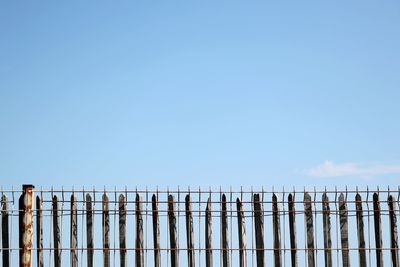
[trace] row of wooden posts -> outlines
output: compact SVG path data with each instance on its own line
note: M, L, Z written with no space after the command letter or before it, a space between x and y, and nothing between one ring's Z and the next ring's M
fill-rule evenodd
M32 266L33 205L33 186L25 185L19 203L19 226L20 266ZM254 194L252 200L257 267L266 266L264 243L264 221L263 202L260 198L260 194ZM303 201L306 227L307 263L309 267L316 267L314 240L314 222L311 195L305 192ZM179 267L177 221L174 195L168 195L168 218L170 261L171 267ZM340 240L342 259L342 266L346 267L350 266L348 232L348 212L346 200L343 194L339 195ZM144 248L142 202L140 195L136 193L135 206L136 234L135 239L135 266L140 267L144 266ZM322 196L324 253L325 266L332 267L332 250L330 209L328 196L325 192ZM282 257L280 223L280 215L277 198L274 193L272 197L273 245L273 266L278 267L282 266ZM229 242L227 200L225 194L222 194L220 215L221 221L221 241L222 267L228 267L233 265L229 253ZM70 202L70 266L78 267L78 246L77 199L73 193ZM373 205L376 263L378 267L384 267L383 259L381 213L379 196L376 192L373 196ZM367 266L366 247L364 228L362 199L360 194L356 194L355 201L358 244L359 266ZM186 195L185 202L187 266L195 267L194 229L190 195ZM103 266L110 267L110 217L108 196L104 194L102 198L102 222ZM86 205L86 233L87 267L93 267L94 259L94 234L93 219L94 213L91 195L87 194L85 199ZM388 199L388 204L390 228L390 241L391 263L393 267L399 267L397 227L395 208L396 200L390 195ZM122 193L118 198L119 210L119 243L120 263L121 267L127 266L126 227L126 202L125 197ZM59 201L56 195L52 198L54 267L62 266L59 212ZM161 267L161 259L159 213L157 195L152 195L152 219L154 266ZM239 250L239 267L246 267L246 242L245 219L243 205L239 197L236 202ZM290 236L290 242L291 266L298 266L296 230L296 218L295 203L292 193L287 198ZM209 198L204 212L205 222L205 267L213 266L212 227L211 201ZM36 201L36 252L37 266L44 267L43 252L43 233L42 200L38 195ZM7 200L4 194L2 200L2 252L3 266L9 266L9 246Z

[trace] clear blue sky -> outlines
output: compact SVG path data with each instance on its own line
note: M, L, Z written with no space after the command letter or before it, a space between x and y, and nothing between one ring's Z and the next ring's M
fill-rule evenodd
M400 1L277 1L0 1L0 182L5 188L30 182L40 186L137 186L240 186L340 186L346 185L397 186L400 173Z

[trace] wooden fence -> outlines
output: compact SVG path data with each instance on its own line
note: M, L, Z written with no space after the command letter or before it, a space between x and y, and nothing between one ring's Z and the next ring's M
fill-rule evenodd
M35 190L32 185L24 185L22 190L4 190L1 199L1 262L2 266L93 266L156 266L180 266L241 266L276 266L328 266L390 266L399 267L399 259L397 225L398 211L400 207L400 190L337 190L287 191L243 190L236 191L208 190L88 190ZM17 245L14 236L20 237ZM15 200L18 196L18 208ZM14 221L18 217L18 226Z

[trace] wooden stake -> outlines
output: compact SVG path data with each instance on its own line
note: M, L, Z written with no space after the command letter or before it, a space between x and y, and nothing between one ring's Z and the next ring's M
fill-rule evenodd
M212 199L208 198L207 203L205 214L205 236L206 252L206 256L205 254L206 260L206 267L211 267L213 266L212 253L212 219L211 204L211 200Z
M90 195L91 194L86 194L86 215L87 245L87 266L89 267L93 267L93 257L94 253L93 252L94 245L93 238L94 233L93 226L93 218L92 199Z
M396 199L395 201L391 194L388 198L389 213L390 225L391 246L391 254L392 266L395 267L399 267L398 243L397 219L395 211L395 207Z
M314 242L314 232L313 219L312 204L311 197L306 191L304 194L304 208L306 224L307 232L307 244L308 258L307 256L308 262L308 266L311 267L315 267L315 263Z
M120 267L126 267L127 265L126 250L126 205L125 198L123 194L120 194L119 197L119 238L120 258Z
M349 253L348 232L348 214L346 202L345 198L343 193L341 193L339 197L339 209L340 225L341 239L342 259L343 267L349 267L350 265Z
M236 201L237 207L237 211L238 227L239 247L239 266L242 267L246 267L246 235L245 224L245 220L242 202L241 202L239 198L238 197Z
M291 265L292 267L296 267L298 266L297 257L297 248L296 227L295 216L296 218L295 205L294 198L292 194L289 194L288 199L289 220L290 243L291 249Z
M229 250L229 242L228 225L227 210L226 199L226 195L222 193L221 200L221 223L222 239L223 267L230 267Z
M329 199L326 193L323 193L322 198L323 218L323 222L324 242L324 251L325 267L332 267L332 253L331 249L332 245L331 236L331 225L330 212Z
M135 255L136 263L136 267L143 267L144 265L144 255L143 251L144 247L143 242L143 228L142 207L142 202L140 194L136 194L136 244Z
M158 207L157 196L153 193L152 200L152 208L153 228L153 233L154 253L154 266L156 267L160 267L160 233L159 224L158 211Z
M264 267L265 262L264 257L264 220L263 213L260 196L259 194L255 194L253 195L254 217L255 231L256 251L257 267Z
M179 265L178 249L176 220L175 211L175 204L173 195L169 195L168 198L168 211L169 225L170 239L171 259L171 267L178 267Z
M54 266L57 267L61 267L61 252L60 229L59 220L58 205L58 201L57 196L54 196L53 199L52 203L53 207L52 206L53 212L53 230L54 250Z
M2 217L1 219L2 233L2 256L3 266L9 266L9 258L10 260L9 253L10 255L9 246L9 215L7 205L7 199L6 195L2 195L1 201L2 209L1 213ZM39 224L39 221L36 223Z
M192 216L191 205L190 196L188 193L185 198L186 227L187 245L187 247L188 267L194 267L195 265L194 243L193 217Z
M278 204L277 197L274 193L272 199L273 220L274 243L274 266L276 267L280 267L282 266L281 253L281 249L280 222Z
M78 257L77 248L78 242L77 235L78 237L77 220L77 201L76 197L73 193L71 196L70 205L71 205L70 210L71 214L70 223L71 230L70 228L70 245L71 249L70 254L70 259L71 267L78 267Z
M110 241L109 234L110 230L109 213L109 201L108 197L105 192L102 197L102 220L103 240L103 263L104 267L109 267L110 265Z
M357 230L358 243L359 251L359 266L361 267L365 267L367 266L366 259L365 238L364 233L363 210L362 205L362 200L360 194L357 193L355 197L356 206L356 210Z
M374 221L375 237L376 253L376 257L377 267L384 267L383 263L382 242L382 236L381 223L380 208L379 195L375 192L373 196L374 216Z

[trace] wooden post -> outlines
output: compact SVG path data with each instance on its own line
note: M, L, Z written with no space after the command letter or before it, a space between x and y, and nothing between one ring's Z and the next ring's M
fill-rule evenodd
M94 250L93 236L94 232L93 227L93 218L92 199L90 195L91 194L86 194L86 215L87 245L87 266L89 267L93 267L93 257L94 253L93 248Z
M331 249L332 245L331 236L331 225L330 212L329 199L326 193L323 193L322 198L323 219L323 223L324 243L324 251L325 267L332 267L332 253Z
M357 193L355 197L356 206L356 210L357 230L358 243L359 251L359 266L361 267L365 267L367 266L366 259L365 238L364 233L363 210L362 205L362 200L360 194Z
M120 194L119 197L119 239L120 259L120 267L126 267L127 265L126 250L126 205L125 198L123 194Z
M276 267L280 267L282 266L281 253L281 246L280 241L281 243L280 237L281 239L280 232L280 222L278 205L277 196L273 193L272 200L273 219L273 223L274 249L274 266Z
M191 205L190 196L188 193L185 198L186 227L187 245L187 247L188 267L194 267L195 265L194 243L193 217L192 216Z
M23 192L19 199L19 237L20 259L19 264L20 262L20 267L30 267L32 264L31 254L32 246L33 224L32 220L33 198L33 193L34 185L23 185Z
M381 219L380 212L380 208L379 195L375 192L373 196L374 216L374 227L375 233L376 257L377 267L383 267L384 265L383 266L382 240Z
M54 196L52 201L53 225L53 232L54 252L54 266L57 267L61 267L61 249L60 230L59 219L58 204L58 200L57 196Z
M104 267L109 267L110 265L110 241L109 234L110 230L109 213L109 201L108 197L105 192L102 197L102 218L103 242L103 263Z
M246 267L246 238L245 221L244 212L242 203L238 197L236 201L237 207L237 211L238 227L239 247L239 266L242 267Z
M2 236L2 259L3 265L4 267L9 266L9 258L10 260L9 253L9 216L7 206L7 199L6 195L2 195L1 201L2 209L1 213L2 217L1 216Z
M222 242L222 250L223 256L222 254L223 262L223 267L230 267L229 250L229 242L228 225L227 210L226 199L226 195L222 193L221 200L221 222Z
M264 227L263 225L264 221L263 217L263 213L260 196L259 194L254 194L253 199L254 213L255 235L256 247L256 251L257 267L264 267L265 262L264 259Z
M175 211L175 206L174 199L173 195L169 195L168 198L168 209L169 227L170 239L171 259L171 267L178 267L179 265L178 249L177 238L177 234L176 219L174 209Z
M143 239L143 228L142 207L142 202L141 198L139 194L136 194L136 238L135 253L136 267L144 267L144 253L143 248L144 250Z
M158 211L158 207L157 196L153 193L152 200L152 208L153 228L153 233L154 253L154 265L155 267L159 267L161 266L160 259L160 233L159 224Z
M345 198L343 193L341 193L339 197L339 207L340 227L341 239L342 259L343 267L349 267L350 265L349 253L348 232L348 214L346 202Z
M71 206L70 208L71 216L70 220L71 224L70 237L70 245L71 249L70 254L70 259L71 267L78 267L78 257L77 248L78 242L77 238L78 234L77 223L77 201L76 196L72 193L70 202Z
M294 198L292 194L289 194L288 199L289 228L290 236L291 256L291 265L292 267L296 267L298 266L297 257L297 245L296 230L295 213L296 215L295 207L295 203Z
M308 262L308 267L315 267L315 263L314 242L314 231L313 220L312 203L311 196L306 191L304 194L304 209L307 231L306 229L307 235L307 248L308 254L307 252L308 258L307 256Z
M205 237L206 253L205 258L206 256L206 267L211 267L213 266L212 253L212 219L211 202L211 198L208 198L205 213Z
M391 254L392 266L395 267L399 267L398 243L397 219L396 218L395 207L396 199L395 201L391 194L388 198L389 213L390 225L391 245Z

